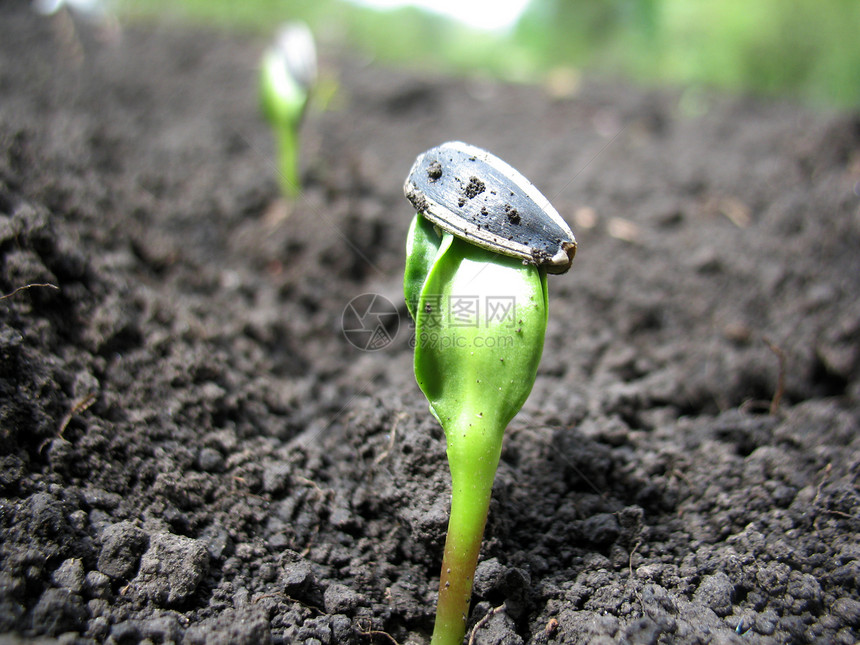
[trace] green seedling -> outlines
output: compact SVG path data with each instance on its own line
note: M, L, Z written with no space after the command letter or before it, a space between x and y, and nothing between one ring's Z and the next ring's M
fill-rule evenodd
M300 150L299 131L306 109L311 89L316 79L317 69L316 53L313 36L307 26L301 23L291 23L282 28L274 44L263 54L260 83L260 101L263 114L274 130L276 144L281 190L286 198L295 199L301 192L300 171Z
M431 412L444 428L452 486L451 508L441 573L432 645L461 645L465 634L474 577L505 429L524 404L533 386L542 351L548 315L547 266L553 254L526 261L518 251L521 239L515 229L509 230L511 203L494 198L518 194L517 186L529 186L534 201L522 200L517 204L520 222L558 224L547 212L552 208L527 180L497 158L465 144L449 143L427 152L417 160L404 189L417 211L408 234L404 290L406 302L416 326L414 369L417 382L429 401ZM462 228L463 220L472 221L465 203L485 192L487 198L473 208L476 217L497 221L499 233L488 242L466 233L446 230ZM567 267L576 249L572 233L559 217L565 231ZM447 174L452 178L444 191L433 191ZM560 244L560 240L533 240L535 245ZM424 211L433 208L433 220ZM467 148L468 155L454 154Z

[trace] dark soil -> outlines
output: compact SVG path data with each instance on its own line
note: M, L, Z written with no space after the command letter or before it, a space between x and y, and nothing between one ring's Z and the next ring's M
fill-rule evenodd
M411 375L410 329L401 291L405 234L412 212L401 185L417 153L456 138L491 150L530 177L574 227L581 247L570 274L550 277L551 320L537 384L506 438L473 599L474 643L855 643L860 637L860 278L860 116L819 113L788 103L586 81L570 96L558 98L537 87L419 76L331 52L324 56L323 74L340 85L327 109L311 109L304 130L305 193L289 214L278 200L271 135L256 109L256 67L263 41L163 25L110 29L32 14L26 2L3 2L0 9L0 499L0 631L5 642L52 636L64 643L428 643L446 523L449 487L443 437ZM342 313L352 297L378 293L397 305L402 323L394 342L377 351L359 351L342 334Z

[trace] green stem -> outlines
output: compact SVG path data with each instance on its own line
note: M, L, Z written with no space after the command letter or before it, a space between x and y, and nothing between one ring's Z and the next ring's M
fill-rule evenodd
M281 187L283 194L290 199L294 199L300 195L301 187L299 173L299 145L297 128L283 123L280 127L276 127L279 165L278 168Z
M504 427L500 428L490 414L487 419L468 410L456 422L446 424L447 453L452 479L452 495L451 510L441 572L436 619L431 645L462 645L468 617L473 581L487 517L494 479L500 457Z

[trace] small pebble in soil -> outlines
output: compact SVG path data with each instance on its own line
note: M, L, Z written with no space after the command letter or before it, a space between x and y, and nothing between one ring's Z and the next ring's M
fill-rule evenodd
M835 601L831 609L832 614L842 621L844 625L856 628L860 627L860 601L848 597L844 597Z
M84 586L85 575L82 561L78 558L72 558L64 561L53 573L51 577L53 583L58 587L67 589L73 593L80 594Z
M324 605L326 613L331 614L351 614L357 606L367 604L363 596L342 584L334 583L328 586L324 593Z
M84 584L84 591L88 598L103 599L108 597L110 593L110 577L99 571L90 571L86 573Z
M149 548L142 557L138 575L133 582L143 596L162 606L171 606L180 605L193 595L209 567L209 555L205 545L202 541L167 533L157 533L151 537Z
M136 570L139 560L147 545L147 536L145 532L130 522L124 521L107 526L102 533L102 547L98 560L98 570L114 579L129 578Z
M80 631L86 618L86 611L81 597L65 589L52 588L46 590L42 595L33 610L33 629L36 633L54 636L71 631Z
M722 572L718 572L704 577L698 587L694 595L694 599L710 608L716 614L721 617L729 615L732 610L732 599L734 590L730 580L726 574Z
M197 459L198 467L205 472L216 473L222 471L224 464L224 460L222 454L216 449L208 447L205 447L201 449Z

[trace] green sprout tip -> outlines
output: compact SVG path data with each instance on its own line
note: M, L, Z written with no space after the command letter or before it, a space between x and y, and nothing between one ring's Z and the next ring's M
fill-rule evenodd
M282 192L288 199L295 199L301 192L299 152L299 131L306 109L311 89L316 79L317 61L313 36L307 26L302 23L290 23L282 28L274 44L263 55L260 80L260 101L262 113L274 130L278 159L278 170Z

